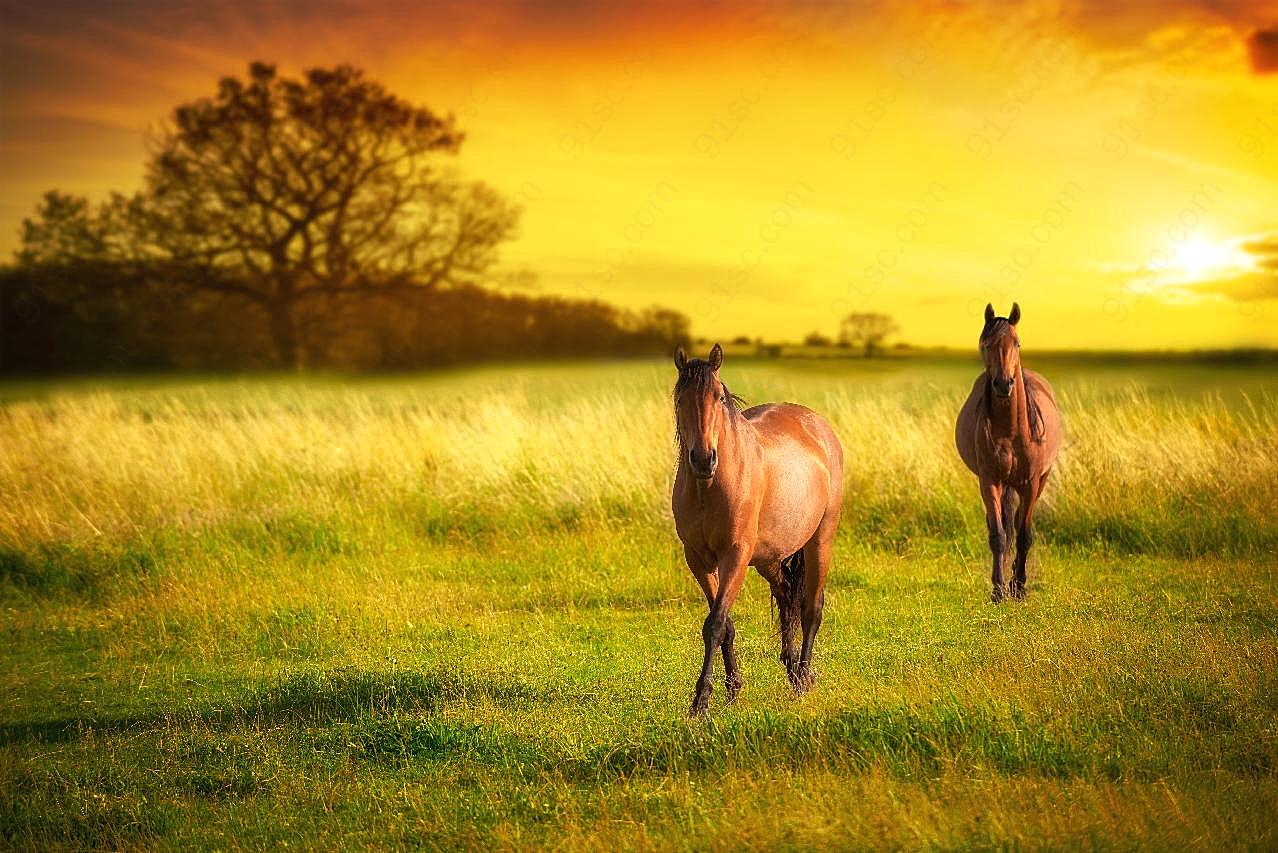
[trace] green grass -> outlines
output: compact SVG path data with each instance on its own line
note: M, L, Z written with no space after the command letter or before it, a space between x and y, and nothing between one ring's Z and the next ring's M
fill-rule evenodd
M717 690L707 721L684 719L700 657L701 597L683 565L666 504L673 463L667 365L642 362L476 369L423 376L81 381L0 387L0 690L0 844L21 848L351 846L638 848L935 847L1274 848L1278 835L1278 374L1266 367L1029 359L1055 383L1065 409L1068 440L1041 515L1027 603L989 605L985 540L975 485L951 449L952 417L976 370L968 363L919 359L883 363L729 360L724 378L749 400L792 399L829 413L848 450L848 495L817 653L817 689L795 700L783 673L765 583L751 577L735 610L746 689L731 709Z

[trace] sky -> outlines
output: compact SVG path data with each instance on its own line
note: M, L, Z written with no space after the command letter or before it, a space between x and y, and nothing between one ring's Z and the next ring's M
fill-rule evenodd
M140 187L148 140L177 104L215 93L217 81L263 59L290 76L310 67L352 63L414 103L454 115L467 136L457 162L464 173L496 186L524 208L518 237L504 248L497 279L541 292L595 298L634 308L660 303L688 314L699 337L797 339L813 331L833 336L849 311L888 312L914 345L974 346L987 300L1003 315L1018 301L1025 347L1126 349L1278 346L1278 3L1215 0L891 3L877 0L833 7L805 0L634 4L579 2L414 3L370 0L175 2L51 0L35 3L0 0L0 256L17 247L20 224L48 188L94 197Z

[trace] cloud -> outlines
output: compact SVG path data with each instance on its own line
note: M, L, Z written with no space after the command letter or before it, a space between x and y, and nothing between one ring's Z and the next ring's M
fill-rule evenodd
M1258 74L1265 74L1278 72L1278 26L1265 29L1255 29L1247 38L1248 51L1253 71Z
M1109 264L1103 266L1102 271L1126 277L1125 290L1136 295L1154 297L1171 304L1193 304L1209 299L1245 303L1278 299L1278 231L1242 237L1229 241L1230 252L1222 255L1226 260L1206 277L1166 263L1152 265L1148 263L1139 265Z
M1250 254L1271 259L1278 258L1278 234L1271 234L1246 239L1241 245L1242 250Z
M1260 298L1278 298L1278 233L1272 233L1244 241L1241 246L1244 251L1253 256L1257 275L1261 280L1261 292L1269 292L1269 296Z
M1208 280L1195 283L1185 289L1195 293L1222 296L1234 302L1248 302L1278 299L1278 271L1258 271L1233 277Z
M1278 29L1278 4L1270 0L1161 0L1157 2L1116 3L1111 0L1056 0L1054 6L1078 35L1099 49L1109 69L1137 65L1160 64L1179 73L1202 72L1254 72L1278 71L1278 49L1271 40Z

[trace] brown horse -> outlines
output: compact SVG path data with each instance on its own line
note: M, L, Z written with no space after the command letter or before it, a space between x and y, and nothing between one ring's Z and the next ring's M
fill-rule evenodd
M706 360L688 358L681 348L674 357L679 372L673 395L680 452L672 499L673 514L688 566L705 596L710 611L703 624L704 658L690 714L704 713L711 693L715 650L722 649L728 703L735 699L743 684L734 649L735 628L729 613L751 565L770 583L780 614L782 650L780 656L795 692L807 691L813 682L810 657L822 617L825 584L842 502L843 450L829 423L809 409L788 403L758 405L743 411L718 376L724 353L717 343ZM801 653L794 652L794 633L801 620L803 636Z
M978 476L993 559L992 578L994 602L1004 598L1004 564L1014 530L1016 550L1011 596L1022 599L1026 592L1026 560L1033 541L1032 516L1058 452L1061 440L1061 418L1052 387L1040 375L1021 367L1019 338L1015 328L1022 314L1016 302L1007 318L996 317L992 305L987 305L979 344L985 367L958 415L955 438L959 454L969 469Z

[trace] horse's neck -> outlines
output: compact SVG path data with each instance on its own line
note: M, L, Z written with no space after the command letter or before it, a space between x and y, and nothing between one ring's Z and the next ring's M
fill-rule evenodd
M747 465L756 440L753 426L739 412L729 416L725 422L718 443L718 469L709 489L734 496L740 489L748 476Z
M990 415L992 432L996 437L1008 437L1029 440L1031 436L1029 417L1029 390L1024 378L1023 368L1019 367L1011 395L1007 398L1001 398L993 393L992 384L987 393L991 402L991 411Z

